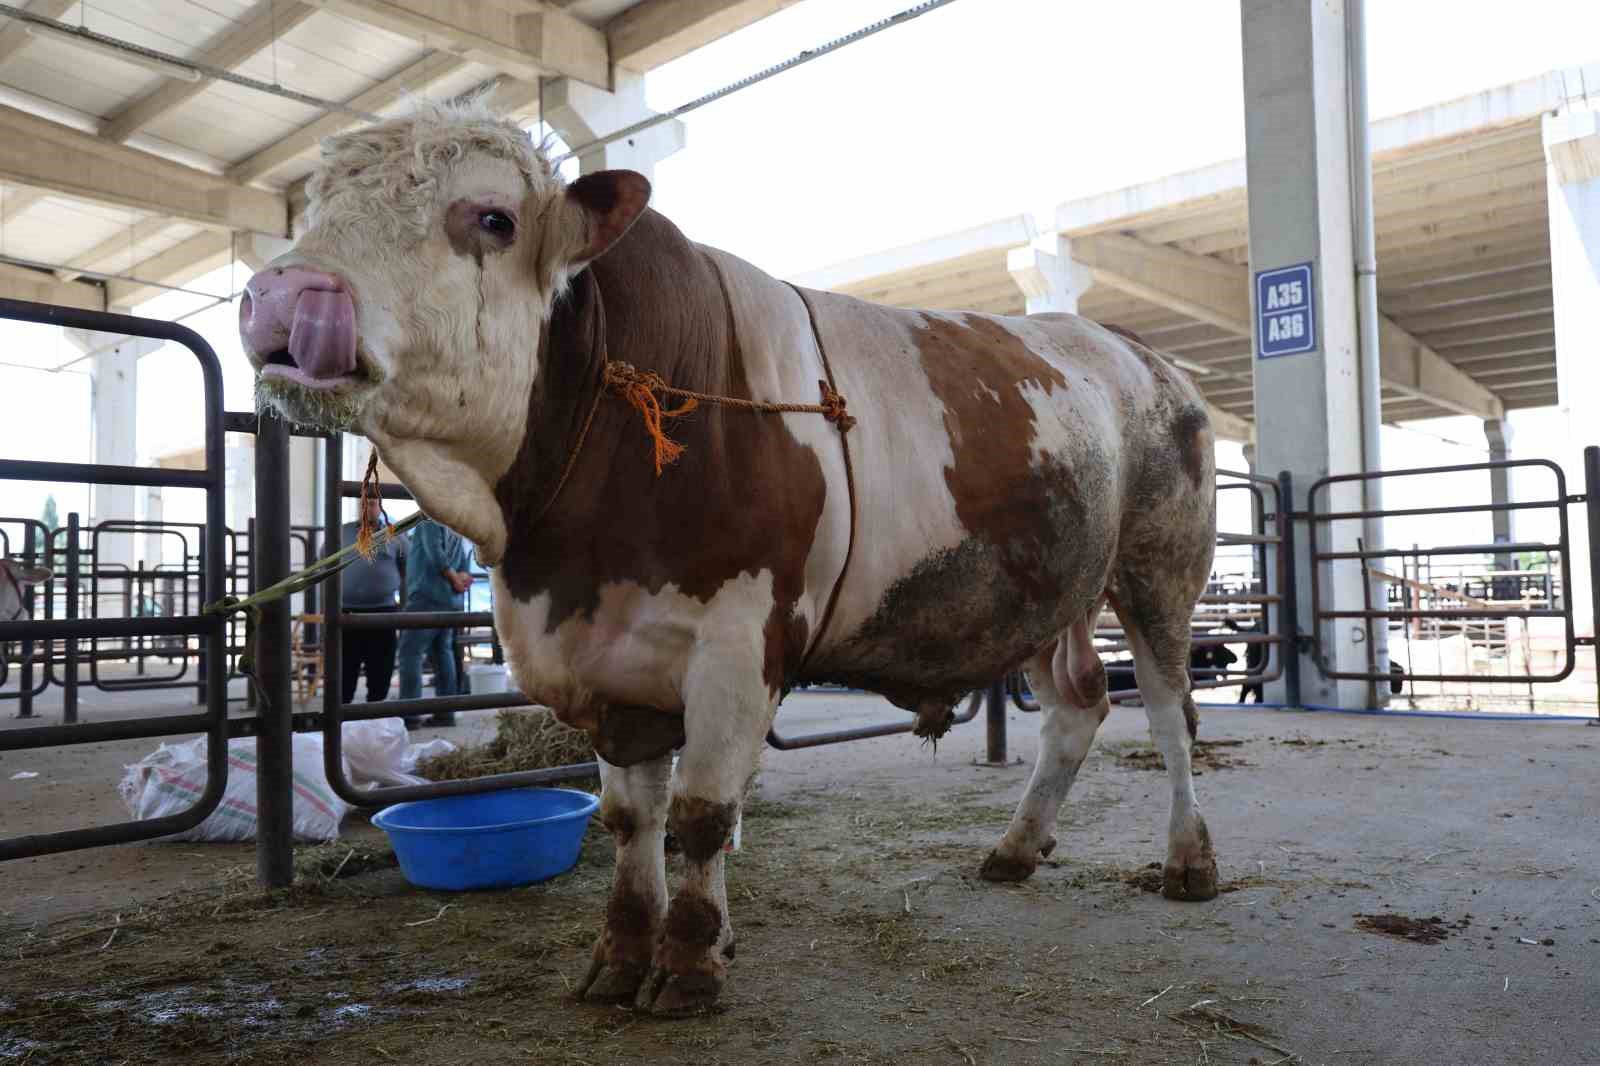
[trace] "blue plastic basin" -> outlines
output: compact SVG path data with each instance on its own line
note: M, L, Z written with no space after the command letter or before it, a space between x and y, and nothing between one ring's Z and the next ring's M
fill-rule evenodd
M525 788L488 793L448 797L398 804L382 810L371 820L388 834L406 880L420 887L444 891L514 887L551 879L576 865L589 816L598 808L599 798L586 792L554 788Z

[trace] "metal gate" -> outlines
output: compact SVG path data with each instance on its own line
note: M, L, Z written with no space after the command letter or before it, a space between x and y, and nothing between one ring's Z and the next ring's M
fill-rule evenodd
M1567 679L1577 666L1577 647L1595 642L1576 635L1573 611L1576 596L1600 597L1600 448L1585 449L1585 494L1569 494L1564 470L1549 459L1523 459L1324 476L1309 488L1305 518L1308 523L1316 662L1324 677L1404 685L1459 683L1526 686L1531 697L1534 685L1555 685ZM1335 485L1376 481L1514 470L1549 472L1551 491L1534 499L1428 507L1387 507L1377 510L1328 510L1326 500ZM1517 512L1555 512L1556 539L1371 548L1358 539L1356 549L1334 550L1327 545L1337 524L1372 518L1409 518ZM1340 669L1323 642L1324 625L1344 621L1359 622L1367 659L1364 669ZM1575 589L1572 582L1569 505L1586 502L1592 589ZM1330 606L1328 569L1341 564L1358 566L1365 594L1361 609ZM1549 662L1543 667L1532 653L1530 633L1538 622L1552 622L1560 631ZM1462 668L1447 660L1439 645L1456 636L1467 650ZM1389 644L1389 669L1378 663L1379 625ZM1399 627L1404 658L1397 659L1391 630ZM1515 565L1529 556L1544 559L1544 569ZM1433 668L1414 649L1431 644ZM1381 604L1374 602L1374 585L1389 589ZM1600 677L1600 648L1596 649L1598 681ZM1510 669L1520 659L1522 671ZM1494 671L1497 660L1507 669Z
M80 640L197 636L207 650L209 665L223 662L224 625L220 617L189 613L167 617L79 618L82 568L76 515L69 515L64 555L65 577L52 580L65 586L64 616L0 622L0 641L23 644L23 691L31 695L32 644L62 641L63 723L0 731L0 752L65 745L203 733L209 738L206 788L193 806L169 816L73 830L0 839L0 861L173 834L198 825L219 805L226 784L228 724L223 670L209 668L204 675L205 709L202 713L87 723L76 723ZM159 339L187 347L200 363L205 430L205 469L194 470L0 459L0 479L202 489L205 493L207 520L201 547L202 584L206 602L223 595L223 522L226 472L223 459L221 370L216 354L198 334L176 323L0 299L0 319Z

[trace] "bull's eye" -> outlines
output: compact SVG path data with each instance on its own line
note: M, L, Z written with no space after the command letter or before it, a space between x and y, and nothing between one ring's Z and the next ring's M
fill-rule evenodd
M478 222L481 229L501 239L508 239L514 236L516 224L514 218L508 213L502 211L492 210L482 212L479 216Z

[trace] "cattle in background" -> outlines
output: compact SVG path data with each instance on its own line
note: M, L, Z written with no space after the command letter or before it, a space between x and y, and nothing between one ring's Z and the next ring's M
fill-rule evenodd
M0 621L15 621L28 615L25 587L44 582L51 578L53 572L47 567L29 566L11 558L0 558Z
M1225 670L1238 661L1236 654L1225 645L1196 645L1191 646L1190 657L1190 673L1192 685L1213 681L1220 677L1214 671ZM1136 676L1126 668L1130 665L1129 660L1119 660L1107 665L1123 667L1107 670L1109 692L1135 691L1138 687Z
M1090 629L1107 599L1129 634L1145 706L1172 780L1163 891L1175 899L1215 897L1216 861L1189 774L1195 716L1187 671L1191 612L1209 577L1215 536L1213 438L1203 401L1187 378L1146 346L1073 315L999 316L890 308L791 286L728 254L695 244L651 209L649 181L631 171L594 172L566 185L521 129L474 106L423 105L416 113L331 138L307 187L306 227L296 246L251 278L241 303L241 332L262 401L300 422L365 433L429 516L463 533L493 568L495 622L520 690L592 736L603 765L602 817L618 848L612 894L581 995L673 1014L701 1009L718 999L735 946L723 880L723 850L781 694L795 683L832 681L877 692L916 713L919 734L942 735L960 697L1023 665L1044 712L1038 761L1013 819L979 872L992 881L1022 880L1053 847L1058 810L1110 705ZM663 386L742 401L822 404L807 413L767 414L665 394ZM662 852L668 827L683 848L684 877L670 901Z

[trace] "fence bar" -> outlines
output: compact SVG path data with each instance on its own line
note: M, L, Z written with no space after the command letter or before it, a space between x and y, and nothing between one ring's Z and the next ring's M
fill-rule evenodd
M389 483L379 483L379 495L384 499L409 501L415 499L410 491L400 485ZM361 481L339 480L339 495L351 498L359 498L361 491Z
M355 613L341 613L338 623L341 628L355 630L382 629L467 628L493 625L493 612L468 612L452 611L414 611Z
M1496 555L1524 551L1538 551L1553 552L1559 550L1560 545L1541 543L1495 543L1483 545L1458 545L1424 549L1421 553L1431 555L1490 554ZM1313 558L1318 561L1409 557L1419 554L1418 549L1412 548L1330 552L1317 552Z
M1293 481L1290 471L1279 472L1276 524L1282 544L1279 551L1280 592L1282 599L1279 630L1282 636L1282 673L1285 683L1285 702L1294 708L1301 704L1302 696L1300 669L1299 628L1295 558L1297 546L1293 541L1291 514L1293 503ZM1310 544L1315 545L1315 535L1312 529Z
M915 726L915 719L905 719L900 721L867 726L852 727L797 736L787 737L778 732L775 723L768 733L766 743L775 750L789 751L911 732ZM953 724L963 724L974 719L987 694L981 690L969 696L965 710L956 714L953 719Z
M1600 633L1600 446L1587 446L1583 452L1586 512L1591 590L1590 588L1593 624L1597 633ZM1600 691L1600 639L1596 639L1593 644L1596 663L1596 689ZM1597 700L1597 721L1600 721L1600 700ZM1566 591L1565 595L1570 603L1572 592Z
M267 416L251 412L229 411L222 415L223 428L225 432L248 434L256 434ZM288 432L294 437L325 438L330 435L327 431L298 425L291 425Z
M257 880L265 888L287 887L293 880L292 825L292 715L290 633L290 600L285 598L261 605L255 636L254 664L251 671L258 692L257 779L258 820L256 842ZM289 575L289 437L287 423L269 414L260 418L255 439L255 521L251 547L257 588L270 587Z
M66 616L68 623L77 621L79 612L80 582L79 540L80 522L78 513L74 511L68 514L66 561L68 571L66 579ZM74 724L78 722L79 680L78 644L76 638L69 636L65 643L64 683L62 720L64 724Z
M1550 609L1461 608L1457 609L1374 609L1319 610L1315 613L1318 619L1343 619L1383 618L1400 619L1414 618L1459 619L1486 618L1491 619L1530 618L1566 618L1566 611Z
M166 636L189 635L209 631L213 619L209 616L194 615L159 618L76 618L75 600L69 599L67 619L23 620L0 622L0 640L14 640L28 638L43 640L65 638L69 640L145 636ZM126 658L126 652L112 651L100 655L101 659ZM90 657L85 654L74 658L83 659ZM68 581L69 588L76 583Z
M216 809L225 793L228 767L225 677L214 669L207 677L205 714L0 731L0 750L17 750L56 744L190 733L203 729L208 735L206 785L200 797L183 811L168 816L86 828L0 839L0 861L167 836L196 826ZM189 348L201 366L204 394L206 464L203 471L174 471L81 464L37 464L18 466L17 461L0 461L0 479L24 476L49 468L49 479L105 484L184 485L206 490L206 526L220 531L224 524L226 474L221 426L222 380L220 364L213 350L199 335L181 324L0 298L0 318L169 340ZM224 595L221 537L208 541L205 551L205 602ZM189 632L202 634L209 656L221 657L225 628L217 618L205 618ZM78 569L76 529L69 535L69 614L75 617ZM154 632L148 625L158 619L134 619L133 634Z
M1004 678L991 684L987 692L986 731L986 761L992 765L1004 765L1007 760L1007 726L1006 713L1007 701Z

